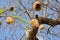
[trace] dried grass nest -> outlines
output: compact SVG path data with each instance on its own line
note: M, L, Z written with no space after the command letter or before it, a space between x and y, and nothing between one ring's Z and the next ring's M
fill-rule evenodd
M40 11L42 9L42 5L40 1L35 1L33 4L33 9L37 11Z

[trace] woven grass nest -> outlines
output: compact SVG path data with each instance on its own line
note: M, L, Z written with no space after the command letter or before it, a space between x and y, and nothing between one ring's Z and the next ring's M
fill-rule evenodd
M6 19L6 23L9 24L13 23L14 21L12 17L7 17Z
M13 11L14 9L13 5L12 7L11 5L9 8L10 11Z
M40 1L35 1L33 4L33 9L37 11L40 11L42 9L42 5Z

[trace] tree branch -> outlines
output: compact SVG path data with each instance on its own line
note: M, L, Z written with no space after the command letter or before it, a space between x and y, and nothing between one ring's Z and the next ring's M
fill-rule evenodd
M53 27L60 24L60 20L56 19L56 20L43 17L40 16L39 18L37 14L36 16L34 17L38 20L39 24L47 24L51 26L52 27L53 25ZM37 39L36 35L38 31L38 28L40 27L36 27L32 28L34 27L30 28L32 29L26 30L26 40L38 40L38 37ZM50 27L48 30L49 32Z
M47 24L51 26L53 26L60 25L60 20L57 19L53 20L55 19L51 19L43 17L39 17L38 20L39 20L39 24Z
M32 19L29 13L26 9L26 7L24 7L24 6L21 2L20 0L19 2L22 6L26 12L30 19Z

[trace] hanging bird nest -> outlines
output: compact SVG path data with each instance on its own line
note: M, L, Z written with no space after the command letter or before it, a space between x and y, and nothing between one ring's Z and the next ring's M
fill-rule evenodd
M37 11L40 11L42 9L42 5L40 1L35 1L33 4L33 9Z
M13 5L12 7L11 5L9 8L10 11L13 11L14 9Z
M38 20L37 19L33 19L30 21L30 25L34 28L39 26Z
M41 31L42 30L44 29L44 25L41 24L39 27Z
M13 23L14 21L12 17L7 17L6 19L6 23L9 24Z

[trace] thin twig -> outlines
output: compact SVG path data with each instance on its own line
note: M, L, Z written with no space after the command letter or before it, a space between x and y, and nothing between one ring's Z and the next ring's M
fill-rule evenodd
M23 34L23 36L19 39L22 40L22 38L23 38L25 34Z
M50 28L52 27L49 27L47 31L47 35L50 31Z
M44 17L46 17L46 9L47 7L45 5L44 12Z
M55 1L60 4L60 2L57 0Z
M19 0L19 2L25 10L30 19L32 19L29 13L21 2Z
M44 9L44 17L46 17L47 10L47 6L45 6ZM46 5L48 5L49 1L50 0L46 0Z

